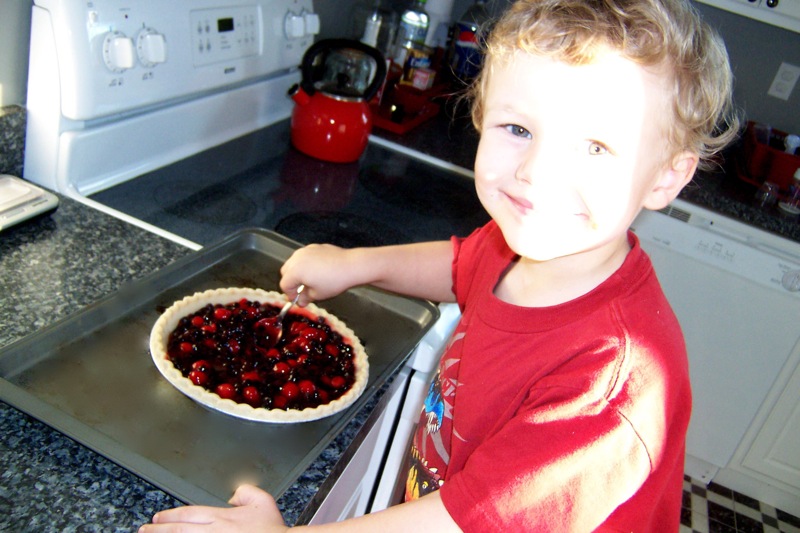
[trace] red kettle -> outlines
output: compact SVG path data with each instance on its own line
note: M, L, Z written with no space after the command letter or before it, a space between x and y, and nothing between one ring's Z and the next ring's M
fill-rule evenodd
M384 57L378 50L355 40L343 39L327 39L315 43L304 54L302 64L302 81L288 91L295 103L291 119L291 141L295 148L308 155L326 161L344 163L356 161L360 157L367 145L373 122L368 102L377 92L386 77L386 67Z

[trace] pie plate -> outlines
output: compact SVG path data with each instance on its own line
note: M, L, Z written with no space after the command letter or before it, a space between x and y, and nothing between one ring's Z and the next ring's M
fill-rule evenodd
M247 404L225 399L210 391L193 383L180 372L167 357L167 344L170 333L175 329L182 318L195 312L209 304L227 304L244 299L280 307L287 302L286 296L277 292L250 288L223 288L209 290L185 297L166 309L153 326L150 337L150 352L154 363L164 378L180 392L203 406L235 417L257 422L280 423L293 423L313 421L333 415L349 407L365 390L368 379L368 364L366 352L354 332L335 316L323 309L313 304L291 312L304 314L312 318L323 317L332 329L339 333L353 349L356 376L352 387L342 396L326 404L311 408L299 409L277 409L255 408Z

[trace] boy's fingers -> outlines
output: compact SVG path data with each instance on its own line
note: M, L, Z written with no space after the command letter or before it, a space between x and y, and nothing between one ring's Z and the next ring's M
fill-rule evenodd
M220 510L212 507L198 506L184 506L158 512L154 516L152 522L156 524L186 523L199 524L208 524L213 522L216 513Z
M241 506L262 503L274 503L272 496L255 486L250 484L241 484L236 490L228 503L235 506Z

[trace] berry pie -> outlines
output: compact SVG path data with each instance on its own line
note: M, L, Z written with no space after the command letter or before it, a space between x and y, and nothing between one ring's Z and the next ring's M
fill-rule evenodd
M238 417L255 421L283 423L310 421L332 415L348 407L361 395L367 384L368 368L367 356L358 338L341 320L313 304L292 310L283 320L283 333L277 344L275 318L287 299L279 293L247 288L228 288L200 292L176 302L163 313L154 326L150 338L151 356L162 375L181 392L202 405Z

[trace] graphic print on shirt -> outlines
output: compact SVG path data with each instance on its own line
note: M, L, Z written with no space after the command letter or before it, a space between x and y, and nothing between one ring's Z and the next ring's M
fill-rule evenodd
M405 501L409 501L414 500L439 489L443 483L443 479L439 476L438 469L428 467L427 461L420 456L418 450L412 446L409 462L410 462L406 484Z
M463 332L454 334L450 341L437 373L432 381L424 401L419 424L413 440L407 465L406 501L418 498L439 489L444 482L443 474L449 461L450 441L453 437L452 419L453 401L457 386L458 366L460 359L459 350L453 350L453 345L463 338Z
M444 401L441 392L441 385L438 372L435 377L431 382L423 407L427 419L426 428L428 434L438 432L441 427L442 420L444 415Z

